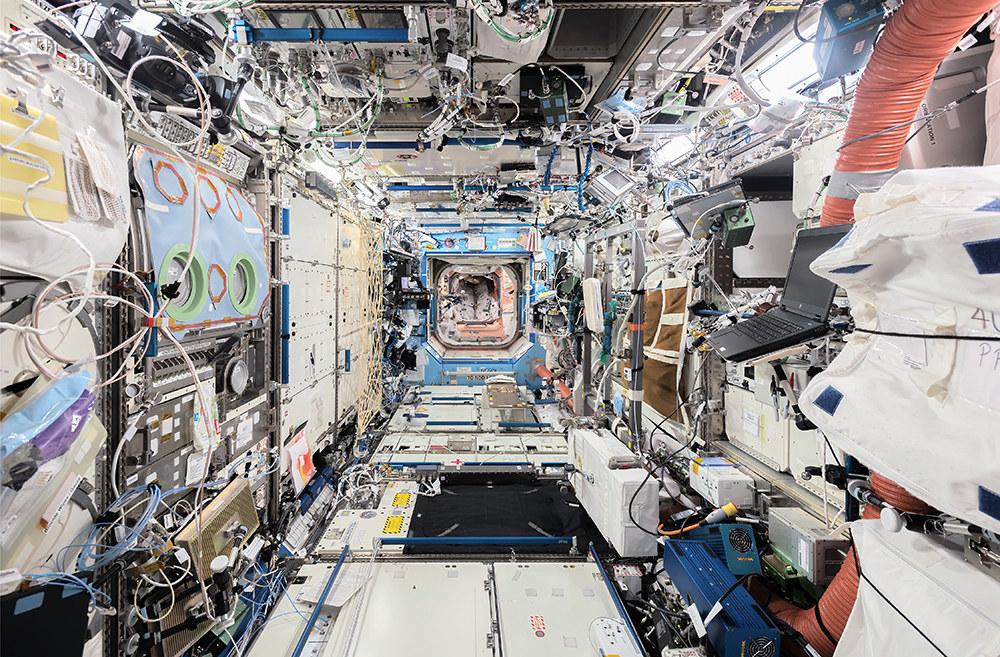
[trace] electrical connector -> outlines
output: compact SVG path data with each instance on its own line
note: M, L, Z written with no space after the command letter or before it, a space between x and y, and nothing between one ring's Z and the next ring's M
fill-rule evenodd
M715 510L708 514L704 520L699 524L704 525L713 524L724 521L735 516L738 511L736 505L730 502Z

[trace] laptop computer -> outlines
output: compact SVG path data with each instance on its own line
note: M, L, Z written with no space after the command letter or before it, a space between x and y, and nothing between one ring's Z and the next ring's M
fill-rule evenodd
M817 257L837 244L853 225L846 224L799 231L793 251L780 304L763 314L714 332L706 340L720 356L729 361L743 361L781 349L824 334L829 330L826 323L837 285L814 274L808 267Z

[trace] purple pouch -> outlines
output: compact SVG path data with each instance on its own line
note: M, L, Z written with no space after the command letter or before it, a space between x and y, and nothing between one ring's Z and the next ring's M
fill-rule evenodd
M30 441L40 450L43 464L65 453L73 443L87 420L94 406L96 398L93 392L85 389L78 399L61 415Z

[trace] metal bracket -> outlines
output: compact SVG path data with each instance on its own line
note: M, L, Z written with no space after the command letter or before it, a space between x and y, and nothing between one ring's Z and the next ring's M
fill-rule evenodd
M966 561L1000 582L1000 547L984 537L967 537L964 552Z

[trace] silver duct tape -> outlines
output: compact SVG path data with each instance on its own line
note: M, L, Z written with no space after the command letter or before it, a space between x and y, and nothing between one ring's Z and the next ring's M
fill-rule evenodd
M856 199L861 193L869 193L878 191L896 172L895 168L890 170L855 172L833 171L827 191L827 196L848 199Z

